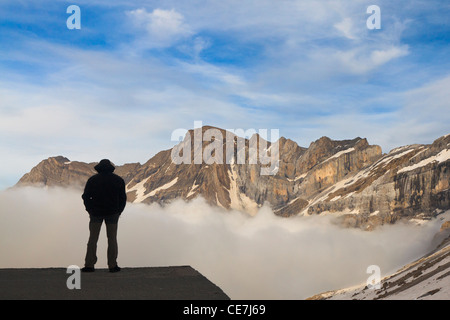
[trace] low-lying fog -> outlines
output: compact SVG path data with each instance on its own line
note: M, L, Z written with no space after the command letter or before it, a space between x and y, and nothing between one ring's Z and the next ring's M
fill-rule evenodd
M178 201L162 209L159 205L128 204L119 221L118 235L119 243L119 265L123 267L140 267L190 265L220 287L233 299L303 299L321 292L366 282L369 275L365 272L369 265L379 265L384 276L425 253L434 235L439 229L439 221L433 221L421 226L408 226L401 224L386 226L372 232L341 228L332 224L328 217L303 217L281 218L274 215L269 208L262 208L255 217L211 207L199 198L189 203ZM0 192L0 268L51 267L83 266L88 233L88 215L84 208L79 190L32 188L20 188ZM106 233L103 225L97 253L99 261L96 267L106 267Z

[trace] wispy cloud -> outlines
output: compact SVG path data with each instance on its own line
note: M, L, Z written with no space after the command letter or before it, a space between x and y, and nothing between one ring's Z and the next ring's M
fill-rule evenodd
M189 26L185 23L183 15L173 9L167 10L156 8L151 12L147 12L146 8L139 8L139 9L128 11L126 12L129 19L139 28L143 28L146 32L145 36L141 39L141 44L149 48L156 47L166 47L171 46L182 39L190 36L194 33Z
M383 49L375 49L372 51L358 48L347 51L338 51L330 54L329 59L329 64L334 64L339 71L340 74L347 72L354 74L365 74L381 67L392 60L399 58L408 54L408 50L407 46L399 47L394 46Z
M348 17L346 18L340 22L335 24L334 27L339 31L347 38L353 40L358 39L358 38L354 33L354 26L353 22L351 18Z
M102 153L112 152L124 161L144 160L160 148L171 147L170 132L179 127L190 128L195 120L227 128L279 128L280 133L305 145L323 135L337 138L368 137L372 143L382 143L385 150L414 140L429 141L446 131L444 111L445 87L450 68L448 44L449 24L441 16L447 7L442 1L414 1L402 6L394 2L382 1L378 4L382 9L382 30L373 31L366 29L367 1L278 1L266 0L236 1L173 0L155 1L79 1L82 17L82 30L67 31L65 6L48 1L47 12L39 17L35 5L7 0L1 3L0 17L5 21L0 31L0 112L2 125L0 151L11 158L23 156L33 140L34 156L46 157L57 153L69 152L72 157L92 161ZM421 105L435 110L418 118ZM8 171L28 171L35 161L33 157L27 166ZM123 142L114 147L106 142L108 138ZM137 146L152 141L148 150ZM413 125L423 129L413 132ZM413 109L419 112L404 112Z

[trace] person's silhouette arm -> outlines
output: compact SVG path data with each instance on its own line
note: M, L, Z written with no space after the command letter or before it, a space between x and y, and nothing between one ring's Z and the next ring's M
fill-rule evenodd
M122 180L120 184L119 201L119 212L122 213L126 205L127 196L126 195L125 182Z
M84 201L85 208L87 212L90 212L92 208L92 202L93 198L92 193L92 182L90 178L86 183L84 191L82 195L83 203Z

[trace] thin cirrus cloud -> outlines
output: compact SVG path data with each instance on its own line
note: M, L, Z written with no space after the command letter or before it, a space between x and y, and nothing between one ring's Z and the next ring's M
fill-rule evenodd
M330 60L340 66L341 72L347 72L353 74L365 74L384 65L392 60L405 56L409 53L407 46L399 47L394 46L383 49L376 49L370 52L362 51L359 49L354 49L347 51L338 51L331 55Z
M225 128L279 128L281 135L295 140L304 146L326 134L334 139L364 137L388 150L396 146L431 140L449 132L445 122L443 97L449 68L446 32L450 25L441 17L446 6L440 1L413 1L403 6L395 2L381 1L382 30L367 30L366 1L220 1L118 1L113 4L102 0L81 1L82 29L75 31L66 30L66 6L48 2L47 12L38 16L37 7L9 0L1 3L0 17L4 23L0 32L0 81L1 87L0 112L2 124L0 150L8 158L7 163L14 163L13 159L27 154L27 149L33 150L28 165L7 172L26 172L35 164L35 160L68 151L74 160L92 153L92 162L102 152L118 157L117 163L146 160L159 149L171 147L170 133L177 128L191 128L195 120ZM411 109L435 111L419 118L420 112L404 112ZM114 151L108 137L122 141ZM40 140L31 147L26 141L36 141L37 135ZM139 144L151 145L148 149L138 148ZM17 180L16 176L9 176L8 181ZM431 33L439 36L427 38Z

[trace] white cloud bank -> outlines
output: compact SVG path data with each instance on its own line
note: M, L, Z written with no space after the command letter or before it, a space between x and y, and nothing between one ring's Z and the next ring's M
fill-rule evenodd
M383 276L424 253L439 225L434 222L418 227L400 225L385 227L373 232L367 232L351 229L342 229L330 223L329 219L324 217L302 218L298 217L288 219L277 217L267 208L261 209L257 216L252 218L236 212L227 212L208 206L203 200L196 200L189 203L178 201L163 209L157 205L128 204L119 222L119 265L126 267L190 265L220 287L233 299L303 299L320 292L365 282L368 276L365 269L372 264L379 265ZM88 233L88 216L83 207L79 191L56 189L41 189L26 188L0 192L0 268L47 267L66 267L73 264L83 266ZM106 235L104 225L98 247L98 267L106 267Z
M137 27L145 29L148 37L145 37L148 47L164 47L172 45L174 42L191 35L193 33L191 29L184 21L184 16L175 10L173 9L169 10L159 9L160 8L155 9L151 12L149 12L144 8L139 8L139 9L128 11L127 14L133 21Z

